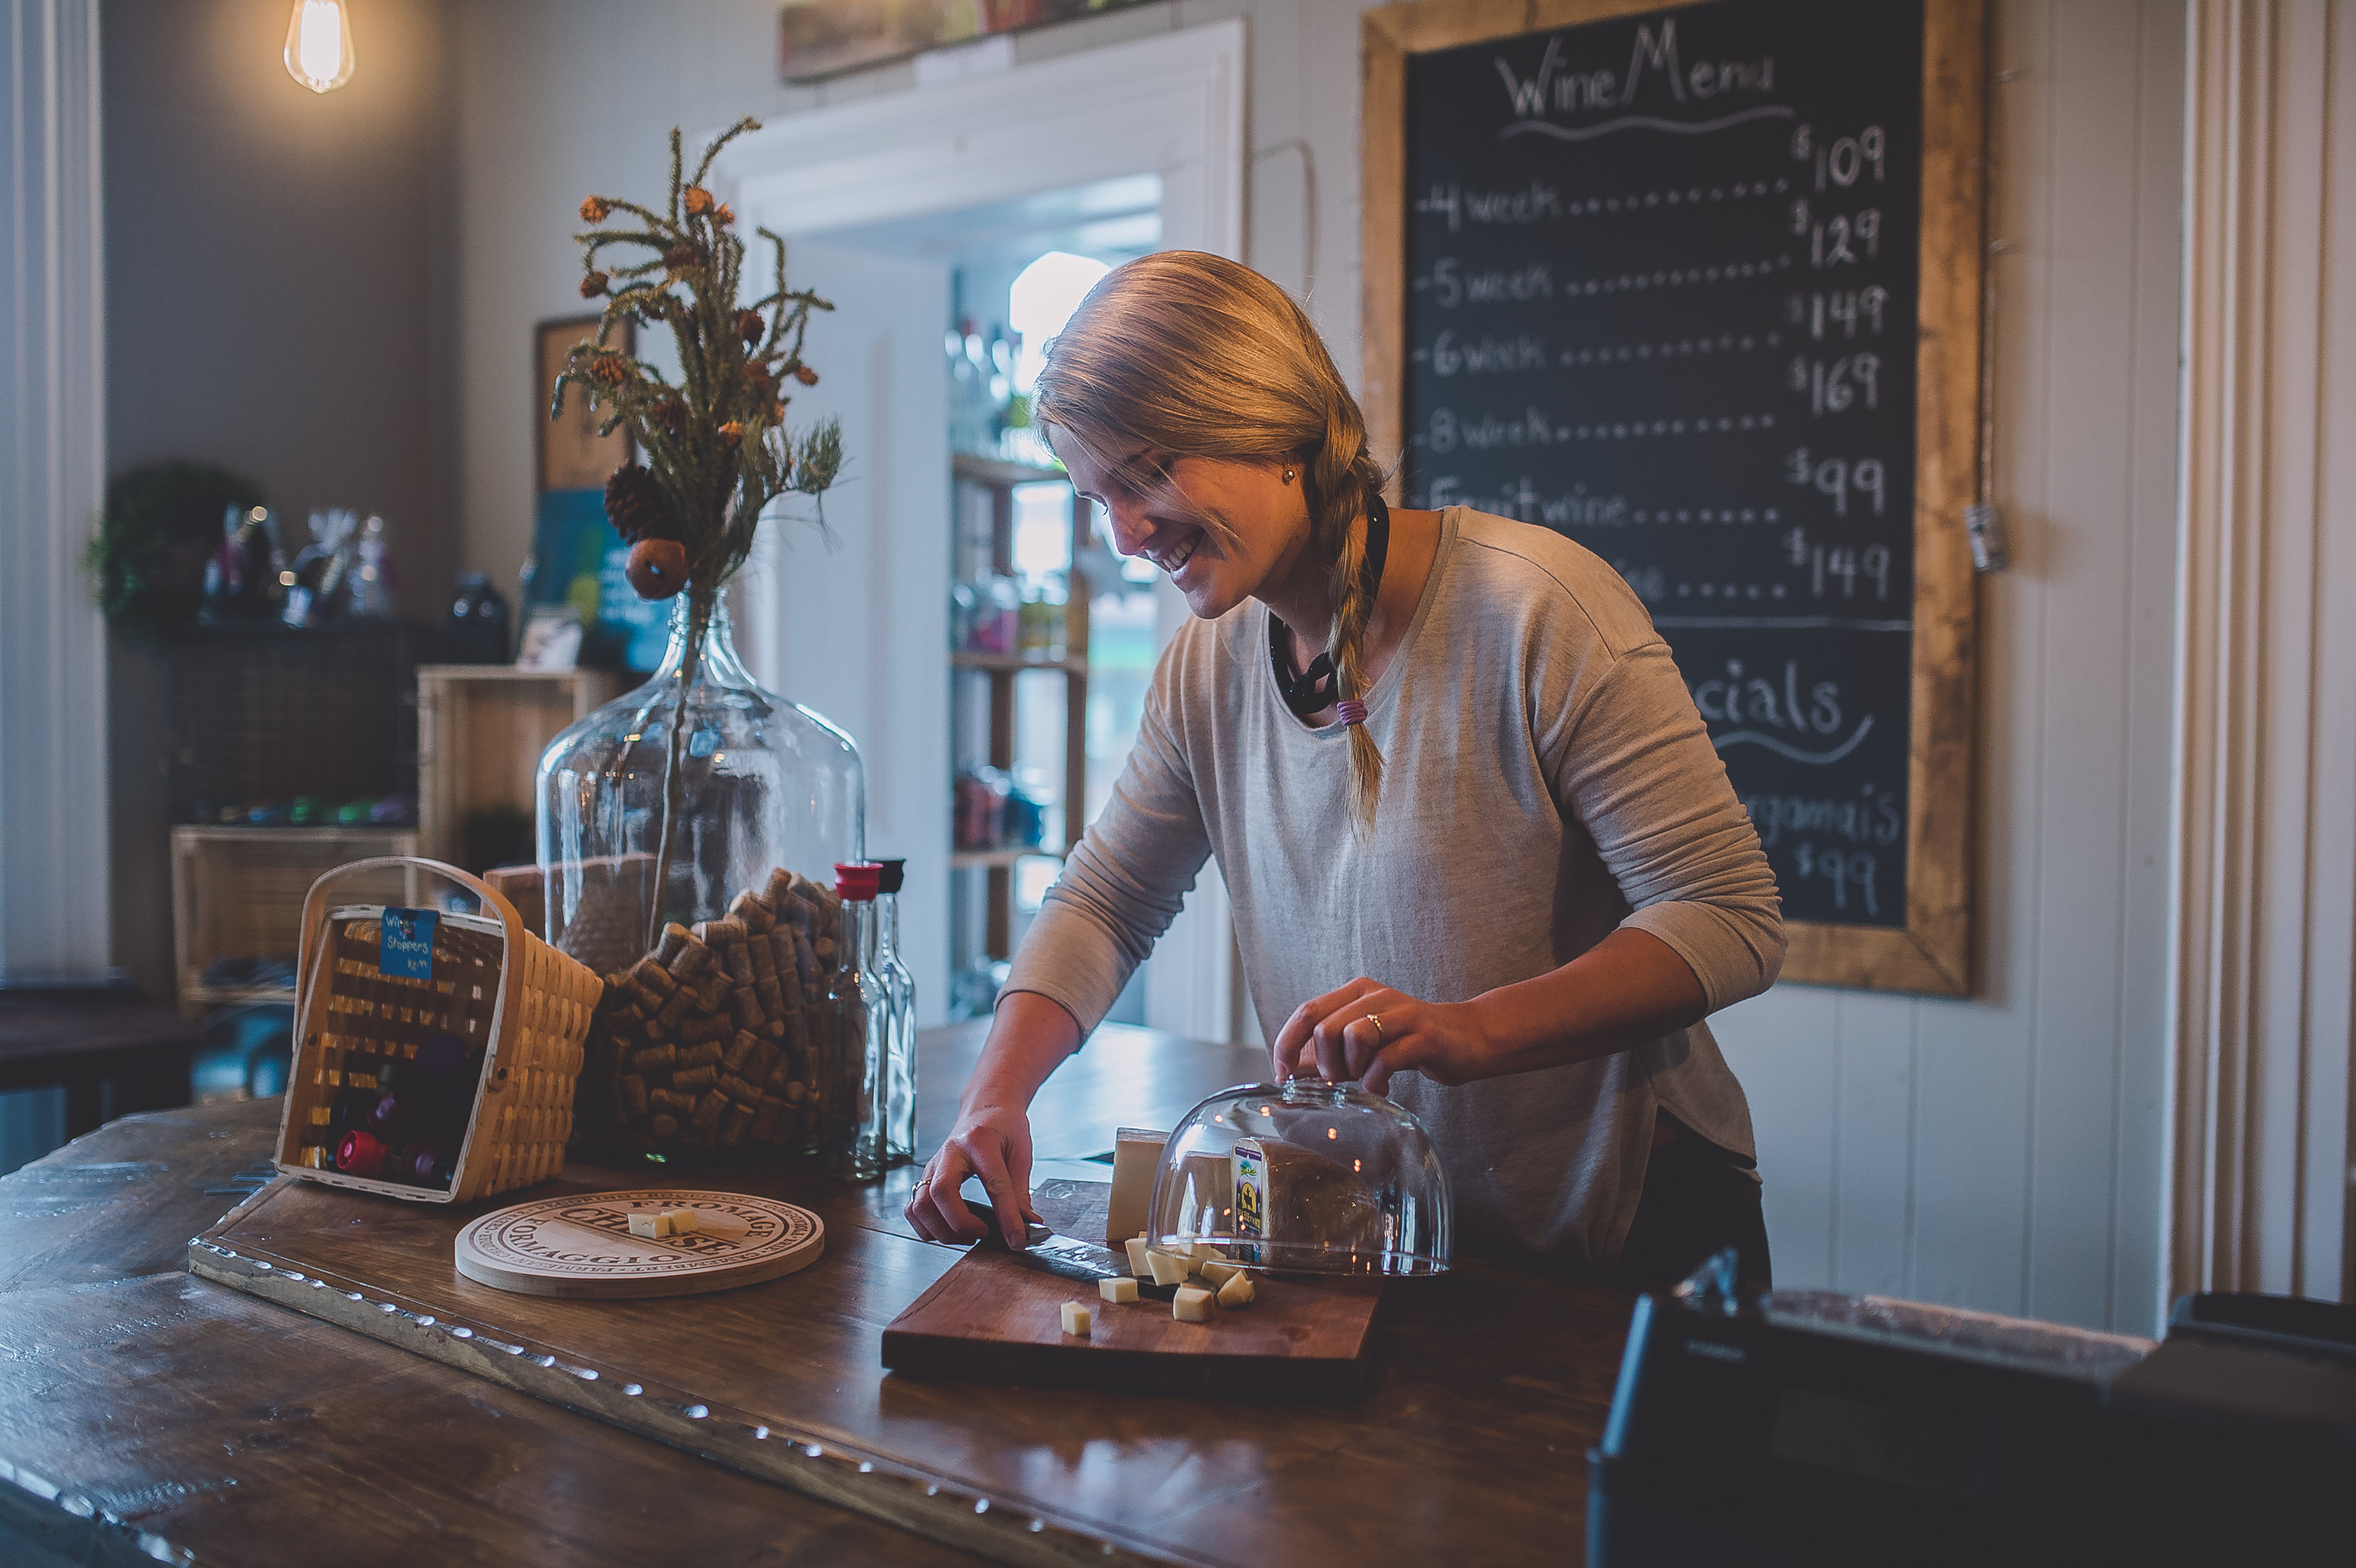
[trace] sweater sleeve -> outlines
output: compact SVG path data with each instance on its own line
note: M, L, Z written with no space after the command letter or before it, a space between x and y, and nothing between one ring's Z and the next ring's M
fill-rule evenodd
M1765 991L1779 974L1785 950L1777 886L1753 826L1737 797L1667 648L1656 636L1621 654L1539 743L1557 758L1559 804L1584 825L1632 910L1620 924L1656 936L1684 958L1700 981L1710 1012Z
M1086 1037L1111 1007L1132 973L1175 917L1211 850L1191 768L1171 725L1169 691L1177 649L1167 650L1145 700L1139 736L1108 803L1070 854L1012 961L1003 994L1023 990L1043 994L1072 1014Z

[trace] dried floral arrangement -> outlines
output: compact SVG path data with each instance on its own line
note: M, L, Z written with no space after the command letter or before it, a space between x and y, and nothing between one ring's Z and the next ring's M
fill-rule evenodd
M584 298L605 300L595 338L574 346L552 390L551 419L559 417L571 387L604 413L600 435L627 424L645 460L617 468L605 487L605 512L628 547L627 575L635 590L648 600L688 595L690 628L669 736L665 796L646 945L656 944L682 799L682 716L709 623L722 589L749 558L765 510L787 493L819 497L834 482L843 460L839 424L828 419L796 438L786 427L789 384L815 385L819 378L801 355L810 314L833 307L812 292L787 288L784 240L765 228L755 231L775 252L769 291L747 304L740 296L746 246L735 231L735 215L705 184L721 149L760 123L747 116L712 141L691 174L684 169L680 131L670 132L669 196L664 210L595 194L581 203ZM677 386L642 360L608 344L616 324L625 319L670 328L681 372ZM634 250L644 255L624 263L607 255Z

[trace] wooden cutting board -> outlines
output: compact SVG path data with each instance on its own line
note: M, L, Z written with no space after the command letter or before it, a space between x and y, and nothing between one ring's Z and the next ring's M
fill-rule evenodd
M897 1373L998 1380L1245 1394L1257 1398L1339 1399L1360 1393L1369 1372L1385 1290L1378 1283L1301 1277L1259 1280L1257 1302L1240 1310L1215 1309L1210 1324L1177 1323L1168 1302L1145 1298L1129 1305L1103 1303L1093 1285L1039 1272L994 1249L970 1251L886 1326L882 1342L883 1364ZM1063 1233L1088 1240L1102 1234L1106 1186L1059 1182L1033 1193L1042 1219ZM1086 1340L1061 1333L1060 1304L1076 1299L1088 1304L1097 1318Z

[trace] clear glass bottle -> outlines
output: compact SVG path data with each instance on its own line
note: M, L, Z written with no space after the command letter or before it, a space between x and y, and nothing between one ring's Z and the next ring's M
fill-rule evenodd
M851 737L813 710L765 691L746 671L734 648L725 606L683 595L672 602L669 643L659 669L645 684L562 731L542 753L538 774L538 851L549 941L603 974L623 969L654 947L665 920L687 925L721 917L738 892L765 889L779 866L828 886L836 864L860 861L864 854L864 779L859 751Z
M889 1006L884 1115L884 1158L887 1168L915 1163L918 1157L916 1146L916 990L913 973L901 953L898 897L905 881L905 859L879 860L877 971L884 983Z
M828 1176L851 1181L876 1180L888 1166L886 1121L889 1106L891 1004L888 984L878 968L876 901L882 867L873 863L838 865L835 891L841 906L841 931L830 999L833 1027L830 1050L823 1047L818 1087L820 1165Z

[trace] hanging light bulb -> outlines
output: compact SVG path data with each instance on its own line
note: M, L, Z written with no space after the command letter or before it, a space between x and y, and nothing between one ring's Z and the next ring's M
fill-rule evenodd
M294 0L284 48L284 62L293 78L316 92L324 93L345 84L353 73L355 61L348 0Z

